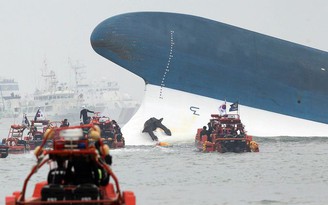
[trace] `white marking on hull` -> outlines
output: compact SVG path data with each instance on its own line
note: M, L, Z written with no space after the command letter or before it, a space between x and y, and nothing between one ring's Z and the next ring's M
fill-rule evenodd
M154 132L160 140L171 143L184 142L193 142L197 129L208 124L211 114L219 114L218 107L224 103L224 101L218 100L158 86L148 84L146 86L144 99L138 111L122 129L127 145L149 145L154 143L148 133L142 133L144 124L149 118L154 117L159 119L163 118L163 124L171 130L173 136L166 136L164 132L159 129ZM239 105L239 112L242 121L248 134L261 137L286 136L300 136L304 137L323 136L328 136L328 125L326 124L300 119L266 111L245 106ZM165 96L159 97L159 93L165 88ZM227 101L227 109L228 111L231 103Z

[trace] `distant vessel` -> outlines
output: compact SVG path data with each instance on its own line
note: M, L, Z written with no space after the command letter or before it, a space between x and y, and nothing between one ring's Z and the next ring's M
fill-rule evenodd
M77 107L78 105L74 90L69 87L68 85L63 83L59 84L59 82L54 71L48 71L46 62L41 76L44 80L44 85L40 88L35 90L33 94L25 97L22 101L21 106L21 113L25 113L29 119L33 119L36 113L40 108L45 118L53 120L63 120L63 118L68 118L72 117L77 114L73 112L78 109Z
M37 89L34 94L22 100L21 107L21 113L26 113L29 119L32 119L39 108L42 111L46 119L53 121L67 119L72 123L76 123L80 121L80 112L82 105L86 106L90 110L91 110L106 114L119 123L124 124L135 112L139 105L137 101L133 100L128 94L123 94L119 91L119 87L116 82L106 81L104 78L95 82L84 82L81 78L81 73L78 69L82 67L74 67L76 76L76 81L75 85L71 86L66 83L59 83L56 76L55 72L47 69L45 63L45 68L42 75L44 79L44 85L41 89Z
M110 119L115 120L120 124L125 124L133 115L137 110L140 105L138 101L134 100L128 93L123 93L120 89L118 82L109 80L104 77L100 77L100 78L94 81L86 81L83 75L84 71L83 70L84 66L78 65L72 65L76 78L75 91L78 101L79 106L78 117L82 105L86 105L88 109L101 113L100 114L110 118Z
M22 126L17 124L14 124L10 126L9 132L7 138L3 138L2 140L2 144L4 144L8 146L8 153L11 154L22 154L27 153L30 149L27 142L26 136L24 136L24 133L25 127Z
M94 50L100 55L106 58L139 76L145 81L146 89L145 98L138 112L123 129L127 136L141 135L134 143L143 143L140 130L143 122L151 116L164 118L173 135L182 135L194 136L191 132L201 126L209 114L217 112L218 106L223 103L225 99L229 102L238 101L250 134L256 136L327 136L328 124L328 53L323 51L279 39L244 29L196 16L175 13L157 12L136 12L118 15L105 20L96 27L91 36L91 43ZM265 127L270 123L270 128Z
M5 78L0 78L0 118L3 117L17 117L19 112L20 102L21 99L18 82L13 79Z

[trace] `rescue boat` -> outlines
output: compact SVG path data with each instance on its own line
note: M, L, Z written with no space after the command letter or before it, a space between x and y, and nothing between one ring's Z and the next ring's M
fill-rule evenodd
M90 124L84 125L67 127L51 128L47 130L41 145L34 150L36 158L36 163L25 180L21 191L15 191L11 195L6 197L6 205L15 205L22 204L27 205L31 204L35 205L58 204L98 204L107 205L111 204L122 205L135 205L136 201L135 194L131 191L121 191L118 180L110 166L111 162L111 157L109 153L109 147L105 145L100 137L100 128ZM32 196L28 197L26 195L27 186L34 174L46 164L50 164L50 170L48 174L42 181L36 183ZM43 149L48 139L53 139L53 145L52 149ZM84 136L83 129L89 129L88 136Z
M45 131L50 127L57 127L57 123L61 123L59 122L50 122L50 120L41 119L39 120L33 120L31 121L31 125L29 131L27 140L31 150L33 150L38 146L40 146L43 140ZM52 142L50 139L46 144L46 146L50 147Z
M125 146L125 140L121 131L121 129L117 122L115 120L111 120L108 116L102 116L98 115L100 114L99 112L95 112L94 116L92 118L90 123L94 125L97 125L102 129L101 136L103 138L103 142L108 145L111 149L124 148Z
M2 143L3 144L7 146L8 146L8 153L13 154L20 154L25 153L30 150L29 144L27 142L26 137L23 137L23 134L26 127L16 124L14 124L10 126L9 132L7 138L3 138Z
M234 152L238 153L243 152L259 152L259 148L258 144L254 141L252 136L247 134L244 124L242 124L239 114L223 114L225 115L212 114L210 121L208 124L208 130L206 126L202 128L197 129L197 133L195 137L195 145L199 151L206 152L218 152L222 153L229 152Z

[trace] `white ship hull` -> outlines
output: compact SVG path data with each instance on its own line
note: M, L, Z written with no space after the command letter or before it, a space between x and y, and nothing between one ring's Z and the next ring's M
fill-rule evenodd
M126 141L126 145L140 145L155 144L147 133L142 133L144 122L152 117L159 118L164 118L162 123L171 130L173 136L167 136L163 131L158 129L154 134L158 136L159 141L174 142L190 142L194 141L195 136L197 129L202 127L208 123L211 114L219 114L218 108L225 102L189 93L166 88L161 93L161 87L148 84L146 88L145 96L139 109L127 124L122 128ZM262 110L252 108L245 106L239 105L239 113L249 135L270 137L279 136L298 136L302 137L313 136L327 136L327 125L325 124L300 119ZM227 102L227 111L231 103Z

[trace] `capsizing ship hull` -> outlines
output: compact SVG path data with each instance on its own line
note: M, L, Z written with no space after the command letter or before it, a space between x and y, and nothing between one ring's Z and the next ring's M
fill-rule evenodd
M118 15L101 22L94 30L91 36L91 43L94 50L99 54L144 79L147 86L152 85L158 88L153 96L159 100L164 100L165 104L157 104L159 108L173 105L172 101L182 100L179 95L169 99L168 94L171 90L175 90L191 94L197 98L206 98L206 110L217 110L218 106L225 100L229 102L239 101L242 106L259 111L285 117L277 119L279 122L275 132L267 128L270 123L263 127L255 126L262 131L257 133L248 123L249 119L257 119L254 113L244 113L243 107L240 110L249 134L267 136L287 135L294 136L327 136L328 124L328 53L315 49L236 27L200 17L182 14L159 12L137 12ZM307 122L313 132L305 133L299 126L291 133L282 127L295 127L295 123L299 123L299 119L303 122ZM217 102L210 106L209 99ZM294 123L284 119L297 119ZM214 113L204 113L206 118ZM194 133L196 127L189 127ZM161 115L167 121L172 120ZM157 110L152 110L154 116ZM186 107L191 106L189 101ZM178 119L180 114L175 113ZM200 115L196 116L200 119ZM201 125L205 124L205 120Z

